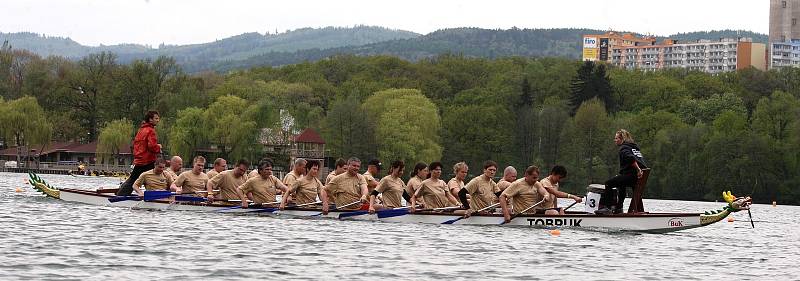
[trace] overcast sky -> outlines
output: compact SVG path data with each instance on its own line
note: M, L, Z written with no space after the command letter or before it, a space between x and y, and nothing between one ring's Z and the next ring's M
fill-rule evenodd
M234 0L215 1L205 0L3 0L0 15L0 32L15 32L26 31L55 36L69 37L84 45L131 43L149 44L155 46L161 43L172 44L203 43L247 32L271 33L306 27L373 25L412 31L423 34L443 28L454 27L511 28L549 28L572 27L624 30L660 35L717 29L741 29L768 33L769 0L763 0L605 0L586 1L580 0L527 0L509 1L503 0L461 1L421 0L380 1L334 0L316 1L298 0L258 1Z

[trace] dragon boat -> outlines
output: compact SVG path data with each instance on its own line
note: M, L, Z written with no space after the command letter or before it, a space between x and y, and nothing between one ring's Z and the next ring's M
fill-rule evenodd
M710 225L724 219L732 213L749 209L753 199L749 197L735 197L729 191L722 194L727 204L720 209L701 213L647 213L643 212L611 215L599 215L582 212L568 212L564 215L522 214L514 217L506 224L501 214L476 214L466 217L445 211L411 212L405 208L389 209L370 214L366 211L348 211L331 209L328 214L324 214L317 208L288 207L283 210L274 207L258 206L243 208L239 205L203 202L196 200L178 201L167 198L152 200L141 198L129 200L115 200L114 189L89 190L65 188L55 188L36 175L31 173L29 183L38 191L49 197L65 201L104 206L114 206L141 209L234 213L250 213L265 214L270 216L324 218L346 220L367 220L397 223L457 224L466 225L497 225L540 228L547 227L582 228L597 230L655 233L666 233Z

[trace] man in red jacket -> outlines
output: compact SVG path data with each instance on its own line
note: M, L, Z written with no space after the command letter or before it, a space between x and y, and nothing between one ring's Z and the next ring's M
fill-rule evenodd
M159 123L160 117L158 111L148 111L133 141L134 166L133 170L128 178L120 187L117 193L118 196L124 196L131 195L133 190L132 185L142 173L153 169L155 160L161 152L161 144L158 144L157 135L154 127Z

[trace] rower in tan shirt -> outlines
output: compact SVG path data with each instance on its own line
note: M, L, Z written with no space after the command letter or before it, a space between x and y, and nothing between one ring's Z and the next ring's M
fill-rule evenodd
M169 166L168 168L164 170L165 176L169 177L173 182L176 180L181 173L182 167L182 159L181 157L176 155L171 158L169 162Z
M213 178L215 176L226 169L227 163L225 159L221 158L217 158L216 160L215 158L214 164L212 169L206 173L209 179Z
M198 193L206 190L206 185L209 179L207 175L203 171L205 164L205 158L202 156L196 156L193 160L192 170L180 174L172 184L172 189L176 190L176 192L184 194L198 195Z
M326 177L324 184L327 185L334 177L346 172L346 167L347 163L344 159L340 158L339 157L336 161L335 166L336 166L334 171L329 173Z
M453 197L458 198L458 194L465 186L464 181L468 173L468 165L464 162L459 162L454 165L453 170L455 175L448 183L448 189Z
M497 164L493 161L489 160L484 163L483 174L472 179L459 193L459 198L464 206L469 206L468 214L488 207L496 202L497 197L500 193L493 179L492 179L497 169ZM465 196L470 194L470 200L468 203ZM494 210L485 210L484 212L492 213Z
M247 179L247 173L249 166L249 162L246 160L239 160L235 168L233 169L224 171L209 180L207 186L206 186L208 194L207 196L209 201L218 200L233 200L242 198L241 192L238 187L245 183ZM215 196L213 189L219 189L219 196Z
M410 197L415 195L417 191L421 186L422 181L423 181L427 178L429 173L427 164L420 162L415 165L414 170L409 180L406 185L406 192L408 195L408 197L404 196L404 198L410 207L411 200ZM420 205L424 205L424 201L423 197L419 196L415 198L415 202Z
M504 169L503 178L497 182L497 185L498 189L502 192L508 187L515 181L517 180L517 173L516 169L512 166L508 166Z
M247 199L251 200L254 204L268 205L280 203L276 199L277 191L280 190L286 192L287 188L277 177L273 176L272 171L273 164L271 160L265 159L259 163L258 170L258 175L248 178L247 181L238 187L240 191L240 197L242 201L242 208L247 208L248 206Z
M361 164L358 158L353 157L348 160L348 167L347 172L336 177L327 185L321 191L321 197L323 201L323 214L327 214L329 210L329 206L327 196L328 193L332 193L337 209L353 210L362 209L366 210L367 205L362 203L368 203L368 198L367 183L363 175L358 174ZM362 202L359 206L358 202Z
M298 179L293 186L289 187L287 194L293 198L293 202L298 205L316 202L323 185L318 178L319 174L320 162L318 161L311 160L306 162L306 169L307 173ZM281 203L281 208L285 207L288 201L288 199L283 199ZM288 196L284 197L288 198Z
M404 162L400 160L396 160L391 165L388 175L381 179L377 187L370 194L370 203L369 212L374 214L376 210L380 210L388 208L397 208L402 206L402 198L405 191L405 184L401 178L404 172ZM376 199L379 194L382 195L382 204L377 204Z
M502 193L499 199L505 222L509 222L511 218L511 212L508 201L512 201L511 205L514 214L523 212L527 213L535 213L539 210L544 210L543 205L551 198L540 182L538 182L539 168L535 166L529 166L525 172L525 177L515 181L507 188ZM534 207L532 207L543 199L546 201Z
M545 205L546 214L550 215L553 214L565 214L564 209L557 206L557 198L569 198L574 200L577 202L582 202L582 198L559 190L559 184L562 179L566 178L567 174L566 168L559 165L557 165L552 167L549 175L540 181L545 189L546 189L551 196L551 200L548 200Z
M154 169L145 172L140 175L136 180L132 186L134 190L139 196L143 196L144 192L140 189L143 185L145 190L168 190L172 184L172 180L163 173L166 168L166 161L161 158L157 158L154 164Z
M423 197L425 201L424 209L434 209L454 206L458 206L458 202L448 191L445 182L439 178L442 172L442 164L439 162L434 162L429 165L430 173L430 177L421 183L421 187L417 190L415 195L411 197L411 203L409 209L409 211L413 213L415 211L416 197Z

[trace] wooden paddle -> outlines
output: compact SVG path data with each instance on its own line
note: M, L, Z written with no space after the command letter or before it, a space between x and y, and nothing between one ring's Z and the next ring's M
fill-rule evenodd
M342 206L338 206L333 209L328 211L333 211L341 209L354 205L358 203L362 203L361 202L360 198L359 200L353 202L348 204L346 204ZM312 215L312 217L319 216L323 215L323 213L319 213L319 214Z
M468 218L470 216L465 215L458 218L449 220L442 223L443 224L452 224L462 219ZM498 203L496 203L481 209L476 211L476 213L477 213L493 208L497 207L499 205L499 201Z
M511 218L507 221L504 220L501 224L502 225L507 223L511 221L515 218L522 214L539 205L546 201L543 198L542 200L535 204L534 204L531 206L522 211L517 213L510 217Z

